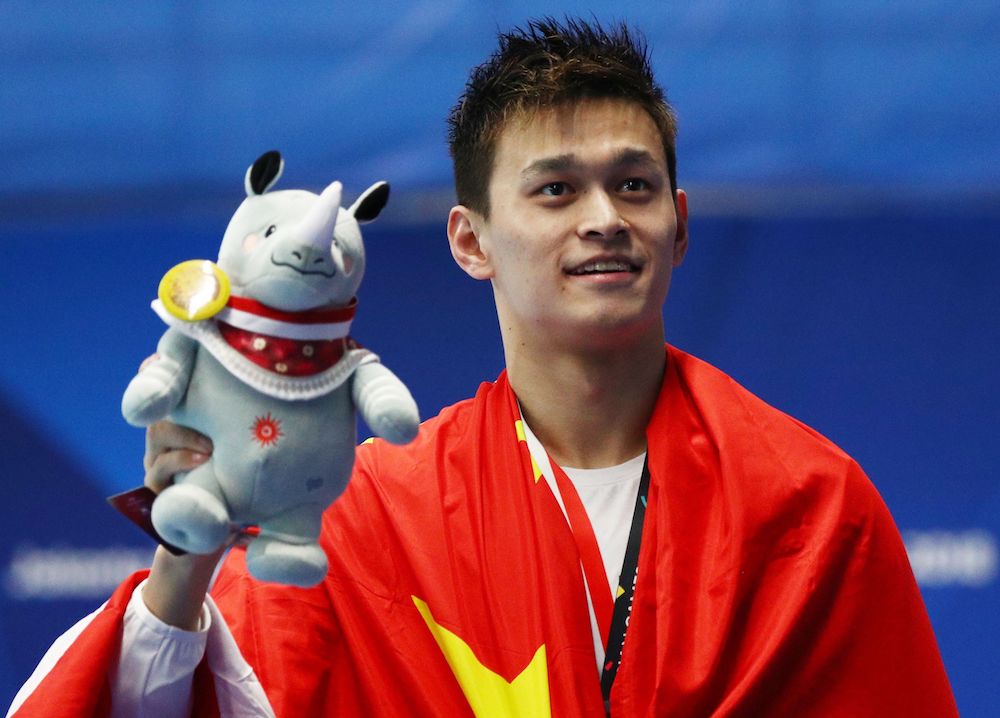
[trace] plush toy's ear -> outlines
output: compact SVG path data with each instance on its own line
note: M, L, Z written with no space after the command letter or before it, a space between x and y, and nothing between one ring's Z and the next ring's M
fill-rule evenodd
M283 172L284 162L279 152L274 150L263 153L248 169L245 178L245 188L247 196L263 194L275 184Z
M352 205L347 211L360 223L370 222L375 219L387 203L390 190L389 184L384 181L380 181L368 188Z

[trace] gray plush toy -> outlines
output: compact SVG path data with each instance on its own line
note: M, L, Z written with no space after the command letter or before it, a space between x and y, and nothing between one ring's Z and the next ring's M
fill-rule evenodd
M366 261L359 223L373 220L385 205L390 190L384 181L371 186L349 209L340 208L341 184L335 181L319 195L299 189L267 193L282 173L283 161L277 151L262 155L248 170L245 180L247 198L235 212L223 238L217 265L202 259L179 264L164 277L154 308L170 327L158 343L158 355L130 382L122 401L123 416L133 425L146 426L165 417L211 437L215 448L209 461L181 476L158 496L152 506L152 524L165 541L191 553L212 553L238 528L255 524L261 531L247 549L247 568L258 579L302 586L316 585L326 575L327 557L317 542L323 510L345 489L352 469L356 439L356 410L376 434L398 445L413 440L419 426L417 407L403 383L347 335Z

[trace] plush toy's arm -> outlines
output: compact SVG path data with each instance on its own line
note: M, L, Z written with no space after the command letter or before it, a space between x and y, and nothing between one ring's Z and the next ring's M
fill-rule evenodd
M158 357L147 365L132 379L125 392L122 402L122 413L127 422L135 426L147 426L167 416L185 395L193 366L197 342L172 328L162 336L157 348Z
M355 371L352 378L352 396L359 413L368 426L379 436L395 444L406 444L416 436L419 425L419 416L416 404L407 388L389 369L378 363L370 363L359 366Z

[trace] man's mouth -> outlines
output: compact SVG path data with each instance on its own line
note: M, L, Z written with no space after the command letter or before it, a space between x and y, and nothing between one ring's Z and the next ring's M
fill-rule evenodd
M589 262L567 270L567 274L578 276L591 274L618 273L622 272L635 273L640 270L640 266L624 260L601 260Z

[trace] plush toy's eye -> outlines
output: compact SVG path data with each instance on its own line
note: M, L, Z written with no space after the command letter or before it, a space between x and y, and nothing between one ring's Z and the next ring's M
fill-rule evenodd
M275 230L276 232L276 227L275 225L270 225L266 230L264 236L267 237L271 235Z

